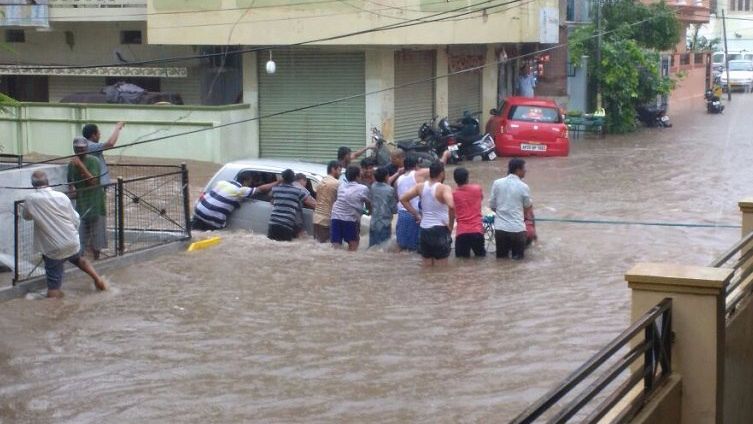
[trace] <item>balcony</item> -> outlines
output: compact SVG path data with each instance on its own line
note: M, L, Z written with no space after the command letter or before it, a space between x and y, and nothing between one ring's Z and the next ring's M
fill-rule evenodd
M146 21L147 0L49 0L49 13L50 21L66 21L70 22L81 21Z
M684 23L709 23L710 7L710 0L671 0L666 3L675 7L678 14L677 16L680 21Z

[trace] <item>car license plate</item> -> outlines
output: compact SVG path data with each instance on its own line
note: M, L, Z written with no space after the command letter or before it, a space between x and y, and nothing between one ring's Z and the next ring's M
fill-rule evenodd
M521 144L521 150L523 151L544 152L547 150L547 146L543 144Z
M493 160L497 157L495 152L490 152L488 155L489 160Z
M449 145L448 148L449 151L452 152L458 151L459 147L458 145Z

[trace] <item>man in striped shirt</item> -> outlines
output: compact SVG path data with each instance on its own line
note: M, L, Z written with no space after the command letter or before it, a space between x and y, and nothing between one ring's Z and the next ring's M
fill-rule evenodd
M255 194L269 192L279 181L256 187L250 187L252 183L252 172L247 171L241 173L237 176L238 181L219 181L209 192L202 196L196 206L193 219L191 225L194 230L204 231L217 230L225 227L229 216L235 209L240 207L241 202L249 199Z
M270 217L268 233L268 238L272 240L281 241L290 241L294 238L298 214L302 212L303 205L314 210L316 206L316 201L309 195L308 191L295 186L295 173L290 169L286 169L282 174L282 183L271 190L272 197L273 209Z

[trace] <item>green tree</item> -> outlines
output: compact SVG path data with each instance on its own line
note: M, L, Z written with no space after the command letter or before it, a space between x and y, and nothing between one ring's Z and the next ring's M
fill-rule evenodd
M659 51L672 50L680 40L680 26L673 10L663 2L647 5L630 0L611 0L603 3L601 12L602 20L601 64L589 68L589 78L592 86L600 85L607 117L607 130L612 133L623 133L635 130L636 107L651 101L659 95L669 94L674 82L668 77L662 77L659 67ZM570 52L573 63L578 63L583 54L595 59L597 50L596 23L578 28L571 37Z

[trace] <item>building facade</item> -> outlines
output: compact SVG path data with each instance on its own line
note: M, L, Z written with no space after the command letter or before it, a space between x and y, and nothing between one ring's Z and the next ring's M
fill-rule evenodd
M559 43L559 3L553 0L518 1L356 0L351 1L291 0L282 4L276 0L213 0L197 2L154 0L148 2L148 43L166 46L207 45L232 46L242 50L242 101L251 105L252 116L258 116L248 137L263 157L288 157L321 160L333 158L338 145L361 146L369 141L371 127L379 128L389 140L416 137L420 124L437 116L462 117L465 112L481 112L480 118L483 122L501 98L513 93L518 70L523 65L538 66L538 50ZM269 60L275 63L275 73L266 72Z
M20 101L58 102L72 93L98 93L105 86L121 81L130 82L150 91L164 92L178 95L184 104L233 104L237 99L224 96L226 86L241 86L240 63L226 63L218 76L219 65L210 61L189 60L176 62L141 65L140 62L169 57L194 55L198 52L217 50L211 46L172 45L164 46L147 44L146 23L147 0L14 0L0 6L0 78L0 91ZM84 66L95 64L116 65L100 68ZM61 65L42 68L33 65Z

